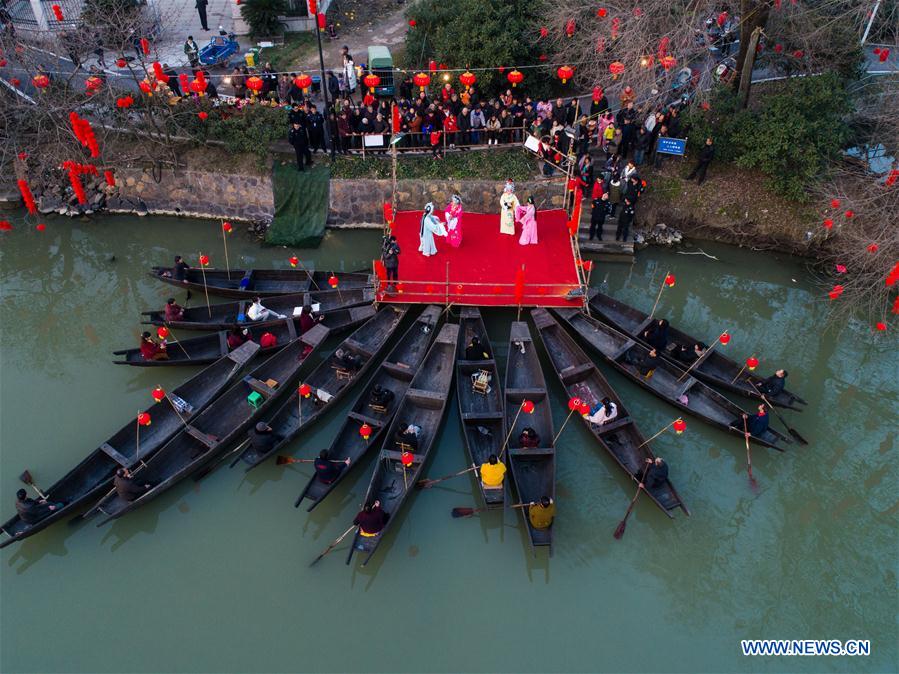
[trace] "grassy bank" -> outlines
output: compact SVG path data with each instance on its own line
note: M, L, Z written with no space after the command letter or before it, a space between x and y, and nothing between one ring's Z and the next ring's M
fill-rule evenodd
M533 178L537 173L537 167L532 155L518 148L508 150L490 151L449 152L443 160L435 160L428 155L400 155L397 164L397 179L487 179L496 180L509 178L519 181ZM338 157L331 165L332 177L347 179L391 179L391 157L386 154L382 156L368 156L363 160L361 156Z

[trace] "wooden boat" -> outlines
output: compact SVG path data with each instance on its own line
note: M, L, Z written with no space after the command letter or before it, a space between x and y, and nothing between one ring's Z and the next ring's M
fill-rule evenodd
M208 308L204 305L187 308L181 321L165 322L163 310L157 311L141 312L148 319L143 322L155 325L166 325L170 328L196 330L224 330L251 325L258 327L278 324L283 318L274 317L269 320L253 321L245 318L246 310L251 306L252 301L243 301L214 304ZM292 317L299 308L309 305L320 304L319 313L324 313L338 309L373 303L375 290L366 288L326 291L277 296L266 299L263 304L267 309L287 317Z
M691 375L709 384L755 399L762 399L752 385L759 387L764 379L756 376L722 353L720 347L711 351L702 362L691 370ZM642 342L639 336L651 322L649 316L635 308L615 300L608 296L597 292L591 299L589 304L591 312L595 312L599 318L632 338ZM677 360L672 356L674 347L682 344L691 348L695 344L702 341L669 325L668 332L669 340L668 351L658 354L678 367L683 367L684 363ZM785 390L776 396L764 396L774 405L795 410L802 411L795 403L806 405L806 401L791 392Z
M554 432L550 401L548 397L545 380L527 322L515 321L511 326L505 377L505 408L506 422L511 431L509 435L508 460L513 481L521 503L538 502L545 496L555 499L555 467ZM533 551L539 546L548 546L551 556L553 548L553 525L546 529L537 529L532 526L526 507L520 510ZM534 429L540 439L540 448L524 448L520 446L519 437L526 426ZM535 404L533 413L519 412L525 399Z
M251 446L238 457L252 469L286 445L302 431L308 428L345 396L355 383L362 380L394 333L408 309L408 305L385 305L373 317L341 342L333 353L304 378L302 383L310 387L311 392L308 397L301 397L296 387L267 421L278 441L274 444L269 452L261 454ZM345 369L337 354L345 352L361 358L361 366L354 370Z
M0 548L39 532L54 522L71 515L85 505L92 503L110 490L115 472L120 466L131 467L138 462L148 459L183 427L182 419L189 421L198 415L229 386L258 351L258 344L248 343L223 357L169 393L172 400L187 403L179 414L167 399L151 406L145 410L151 416L151 425L137 429L136 419L132 419L70 471L45 491L49 501L65 503L64 507L55 511L35 524L27 525L16 515L1 526L6 535L0 543Z
M580 418L597 441L615 460L630 478L637 482L643 474L646 458L654 458L650 444L643 444L646 440L627 410L623 402L601 374L596 366L547 310L542 308L532 310L531 314L556 373L569 398L575 397L587 403L594 410L605 396L617 405L618 415L612 422L599 426L592 424L584 417ZM679 508L689 512L669 479L662 485L645 491L661 510L671 517L671 512Z
M143 358L139 348L121 350L113 352L116 356L123 356L123 360L114 360L114 364L122 364L140 367L191 366L212 362L228 353L227 331L170 342L168 346L169 360L148 361ZM336 309L323 314L321 324L328 328L332 335L349 328L357 326L374 316L376 311L371 304L343 309ZM277 345L259 350L261 354L273 353L298 336L300 328L299 319L285 319L276 324L261 328L254 325L246 328L249 332L251 341L256 340L265 332L274 334Z
M329 284L330 272L312 272L302 269L288 269L284 270L266 269L236 270L205 269L205 287L209 293L224 297L252 300L256 297L266 297L331 289ZM200 268L189 268L184 281L178 281L164 275L170 272L170 268L153 267L150 275L160 281L181 288L204 292L204 273ZM335 273L340 290L374 286L373 276L367 273Z
M363 536L357 528L346 561L349 565L355 550L365 554L362 566L366 565L393 524L397 521L400 510L421 476L425 464L435 441L445 414L453 376L459 325L444 324L432 345L424 361L398 406L396 414L387 432L364 499L366 504L379 500L381 507L390 517L383 530L377 536ZM410 423L419 426L418 447L412 451L412 466L404 467L401 460L402 452L396 437L399 428Z
M106 517L99 526L141 507L213 461L237 441L290 390L296 386L303 363L318 349L328 336L328 328L317 325L261 363L187 424L166 444L134 471L135 482L152 485L149 489L133 501L124 500L114 492L99 502L96 507Z
M577 310L561 309L556 312L587 345L625 376L650 392L681 410L726 431L743 437L743 431L730 426L731 422L740 419L744 410L713 389L694 378L689 373L685 378L683 369L661 358L652 376L648 379L628 360L628 356L642 358L649 353L648 347L596 319L590 318ZM783 451L779 444L791 442L787 437L769 428L762 437L751 436L752 442Z
M465 444L470 464L478 467L487 461L491 455L500 456L505 438L504 406L497 365L490 346L489 337L479 309L475 307L462 307L460 313L456 368L456 389ZM476 471L475 477L486 507L493 509L501 509L505 501L505 488L485 488ZM466 360L466 347L476 336L491 358L472 360Z
M433 337L442 312L440 307L429 305L405 333L378 368L369 383L360 394L335 437L328 451L329 457L339 460L350 458L351 464L341 471L336 479L330 483L325 483L313 474L295 503L295 507L299 507L304 498L312 501L307 511L312 511L359 463L370 448L378 446L395 415L398 405L423 361ZM376 385L392 392L394 397L390 404L383 406L370 403L372 390ZM367 441L361 437L359 432L362 424L368 424L372 430Z

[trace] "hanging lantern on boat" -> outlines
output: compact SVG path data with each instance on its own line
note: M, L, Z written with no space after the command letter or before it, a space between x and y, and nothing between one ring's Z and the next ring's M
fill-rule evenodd
M685 431L686 427L686 423L683 419L679 419L675 420L672 425L675 431L677 435L681 434Z
M140 412L137 417L137 421L139 425L143 426L147 426L151 425L151 415L145 412Z
M521 405L521 410L527 414L531 414L534 412L535 406L533 402L529 400L525 399Z
M757 367L760 361L756 357L752 356L746 359L746 365L749 371L754 371Z
M563 84L567 83L567 81L573 77L574 70L571 66L563 65L558 68L557 73Z
M47 226L43 223L40 223L36 225L36 230L41 232L45 231L46 227Z
M580 407L583 401L578 397L571 397L568 402L568 407L570 411L574 411Z
M165 326L161 326L157 328L157 334L158 338L162 339L166 339L169 334L169 329Z
M158 403L166 398L166 392L160 387L158 386L152 390L151 394L154 400Z
M414 459L413 454L407 451L403 451L401 455L401 460L402 464L405 468L409 468L413 465Z
M666 286L670 288L670 287L674 287L676 283L676 277L672 274L667 274L664 281Z
M359 435L366 441L369 439L372 433L372 428L368 423L363 423L359 430Z
M507 79L513 87L515 87L523 81L523 75L518 69L510 71L507 75Z
M302 383L298 388L298 393L304 398L309 398L311 395L311 390L312 392L311 386L307 383Z
M233 227L231 223L226 221L222 223L222 228L224 232L229 234L233 231Z
M304 94L308 94L308 90L312 84L312 77L305 73L301 73L301 74L294 78L293 82L295 86L296 86L302 90Z
M727 345L731 338L730 336L726 331L719 336L719 342L723 345Z
M379 86L381 81L380 77L374 74L368 74L363 79L363 84L369 88L370 93L375 94L375 88Z
M413 84L419 87L422 92L430 85L431 77L427 74L422 72L418 72L413 78Z
M299 260L297 256L292 256L289 258L289 262L291 266L292 267L297 267Z
M210 261L208 256L202 253L199 257L199 261L202 267L207 267Z
M337 288L339 284L339 280L337 276L332 273L332 274L328 279L328 283L331 288Z

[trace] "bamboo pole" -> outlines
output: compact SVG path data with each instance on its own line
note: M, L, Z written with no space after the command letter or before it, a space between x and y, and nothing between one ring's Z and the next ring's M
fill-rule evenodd
M224 252L226 263L227 276L229 281L231 280L230 268L228 252L227 243L227 233L224 228L224 220L222 220L222 225L221 230L223 238Z
M576 409L571 409L565 420L557 433L553 439L553 446L554 446L573 414L575 413Z
M733 379L731 383L735 383L736 381L741 375L746 368L747 366L745 360L743 365L737 374ZM750 358L754 358L755 357L755 353L753 353L750 357Z
M501 460L504 453L508 445L511 435L513 432L518 419L521 413L524 400L518 405L518 410L514 418L512 423L509 428L509 431L504 441L503 445L497 459Z
M677 381L679 382L693 369L702 362L710 355L712 351L720 342L720 335L719 337L685 372L679 377ZM725 332L721 334L727 334L727 330Z
M203 279L205 297L207 306L208 314L211 319L211 308L209 300L208 289L207 283L205 275L205 265L200 261L200 266ZM201 260L203 255L201 251L199 254Z
M658 305L662 293L666 284L666 281L669 275L669 271L666 271L662 279L658 293L653 307L649 315L649 318L652 319L655 311Z
M661 435L669 429L675 422L683 420L679 416L674 422L670 422L663 427L663 428L651 437L640 444L637 448L638 449L642 447Z

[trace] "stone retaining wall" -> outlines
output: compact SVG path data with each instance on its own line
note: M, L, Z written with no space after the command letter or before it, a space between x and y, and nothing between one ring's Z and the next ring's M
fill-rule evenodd
M426 203L431 202L441 209L447 205L453 193L460 193L465 211L485 213L498 212L500 196L504 186L503 181L457 180L400 180L398 184L396 210L421 210ZM346 180L332 179L330 185L330 202L328 226L341 227L383 227L382 204L391 200L391 180ZM537 205L542 209L561 208L563 199L562 188L558 180L552 183L544 181L529 181L516 184L516 194L522 202L529 196L533 196Z
M239 175L183 170L163 170L159 183L155 180L150 169L126 168L116 170L117 192L107 200L107 209L112 212L130 212L186 216L206 218L223 218L254 222L270 222L274 215L274 200L271 176Z

